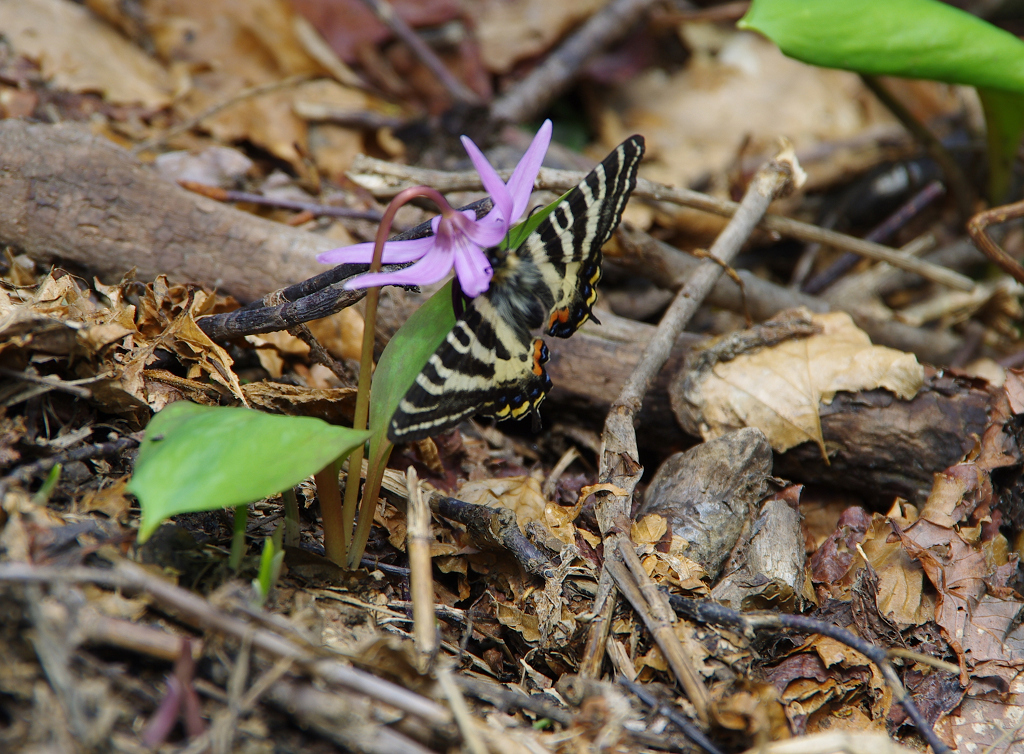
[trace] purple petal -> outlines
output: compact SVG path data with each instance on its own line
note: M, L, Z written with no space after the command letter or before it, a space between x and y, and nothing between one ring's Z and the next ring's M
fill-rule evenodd
M474 297L486 291L489 287L492 276L492 268L486 255L474 244L467 240L456 249L454 264L461 288L467 296Z
M452 268L453 258L453 249L436 245L430 254L426 255L417 263L407 268L395 272L383 273L369 273L358 276L346 282L344 289L352 290L385 285L428 285L438 281L445 277Z
M526 208L542 163L551 139L552 125L550 120L546 120L538 131L530 146L516 167L507 185L513 202L512 214L505 217L510 224L516 221L522 215Z
M382 264L396 264L414 261L428 254L437 240L433 237L429 236L424 238L398 241L389 241L385 243L382 258ZM374 243L361 243L324 252L317 256L317 260L322 263L329 264L360 263L369 264L372 260Z
M479 247L488 248L498 245L508 232L509 226L506 220L499 216L497 212L492 212L482 219L474 222L469 226L462 229L464 236Z
M461 136L462 142L478 173L485 189L490 195L493 201L495 210L509 223L513 220L512 214L514 207L513 199L504 183L479 149L467 136Z

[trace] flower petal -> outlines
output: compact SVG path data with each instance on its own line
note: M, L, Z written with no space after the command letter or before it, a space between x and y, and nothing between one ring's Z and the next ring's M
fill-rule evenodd
M472 298L486 291L489 287L493 272L490 262L485 254L474 244L467 240L456 249L454 264L459 283L464 293Z
M382 264L396 264L414 261L428 254L436 243L436 239L432 236L416 239L385 242L382 258ZM369 264L372 260L374 243L361 243L345 247L336 248L317 255L317 260L322 263L329 264L362 263Z
M506 185L476 145L467 136L462 136L461 140L482 181L484 188L490 195L494 204L494 208L504 219L507 224L513 221L512 213L514 208L513 200Z
M356 277L346 282L344 289L353 290L386 285L428 285L436 282L444 278L452 268L453 260L453 249L435 245L431 252L410 267L393 272L381 273L367 273Z
M513 204L512 214L505 217L510 224L516 221L525 211L543 160L551 140L552 130L552 124L550 120L546 120L538 131L531 144L515 169L507 185L508 190L512 198Z
M488 248L498 245L507 234L509 227L508 223L494 211L482 219L462 229L462 234L472 242L482 248Z

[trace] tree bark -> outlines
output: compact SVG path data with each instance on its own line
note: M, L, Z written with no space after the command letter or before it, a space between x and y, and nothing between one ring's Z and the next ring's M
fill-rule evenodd
M332 247L332 243L313 234L265 220L189 192L165 180L133 158L127 151L75 124L43 125L8 119L0 122L0 243L9 244L44 263L74 262L112 283L134 266L140 279L149 280L162 273L175 280L193 282L214 287L246 302L256 299L269 292L324 271L314 255Z

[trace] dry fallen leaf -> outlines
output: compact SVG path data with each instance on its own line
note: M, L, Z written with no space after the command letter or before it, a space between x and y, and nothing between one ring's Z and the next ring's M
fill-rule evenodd
M0 26L6 39L17 53L37 62L44 76L56 88L74 92L99 92L108 102L128 104L138 103L148 108L159 109L170 103L172 90L170 78L165 69L139 48L132 44L88 10L68 0L1 0L0 5Z
M187 66L192 72L192 87L174 106L182 118L191 117L213 105L219 104L250 87L278 82L296 75L313 75L323 72L322 66L308 54L293 31L293 12L284 0L148 0L144 18L159 55L168 62ZM240 101L201 122L220 142L247 140L292 163L301 173L305 168L300 153L308 148L306 123L293 112L293 102L304 100L351 110L363 110L368 100L366 94L329 80L319 80ZM354 155L362 141L357 132L349 132L344 144L331 144L328 151ZM331 158L331 170L336 172L343 159Z
M493 73L507 73L516 62L538 55L546 50L575 25L589 17L609 0L572 0L552 3L547 0L484 0L466 5L468 12L472 14L484 64Z
M706 177L722 177L740 152L752 156L768 152L780 134L786 136L798 151L807 152L812 159L801 159L812 187L832 183L846 171L861 170L885 158L885 152L879 145L880 137L898 137L900 131L893 118L867 90L854 73L814 67L784 56L775 45L755 34L710 23L686 23L679 32L693 56L687 65L672 74L654 66L616 87L600 120L603 145L610 147L638 130L647 138L648 156L641 173L650 179L684 187ZM925 121L943 111L949 113L961 109L961 95L946 85L933 82L899 83L898 95ZM813 148L829 142L838 146L813 159Z
M540 481L531 477L518 476L488 479L468 482L460 488L458 496L463 501L476 504L508 508L516 514L517 522L521 530L525 532L527 524L534 521L544 522L547 502L542 492Z
M674 405L678 415L684 412L706 441L742 427L757 427L764 432L776 452L783 452L806 441L816 442L826 457L819 416L819 404L829 404L838 391L854 392L884 388L906 401L912 399L924 381L924 370L913 355L884 347L872 345L867 335L856 327L846 313L810 314L811 322L823 328L819 335L792 339L717 363L706 373L706 377L687 392L687 406Z

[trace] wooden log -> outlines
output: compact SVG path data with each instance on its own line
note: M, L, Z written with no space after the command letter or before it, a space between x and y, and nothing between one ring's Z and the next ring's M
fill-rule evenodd
M246 213L189 192L165 180L121 148L75 124L44 125L9 119L0 122L0 242L20 249L36 260L47 263L69 261L113 283L134 266L143 281L165 273L170 279L212 286L246 302L256 299L269 292L324 271L325 267L315 261L315 255L332 247L330 240Z

